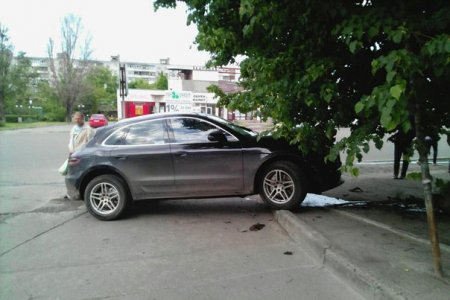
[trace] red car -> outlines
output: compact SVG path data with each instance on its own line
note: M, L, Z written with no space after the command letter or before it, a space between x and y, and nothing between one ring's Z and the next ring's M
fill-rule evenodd
M94 128L96 128L108 125L108 119L102 114L92 114L89 120L89 125Z

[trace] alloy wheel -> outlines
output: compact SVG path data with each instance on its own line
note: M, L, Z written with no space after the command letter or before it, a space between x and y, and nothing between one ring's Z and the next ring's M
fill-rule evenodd
M290 201L294 197L295 191L295 186L294 181L290 175L286 172L282 170L278 169L274 169L267 174L264 178L263 184L264 192L267 198L272 202L278 204L284 204Z
M97 184L93 187L89 196L92 208L94 209L96 213L103 215L108 215L114 212L117 208L120 202L120 195L118 190L113 184L102 182Z

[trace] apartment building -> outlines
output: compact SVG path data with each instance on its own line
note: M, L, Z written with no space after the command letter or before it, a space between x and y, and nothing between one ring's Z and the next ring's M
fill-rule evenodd
M229 112L225 109L217 106L217 100L213 94L208 92L208 86L216 85L226 92L235 92L239 90L237 83L240 77L240 71L239 66L229 66L221 68L208 68L204 66L180 65L171 65L169 58L161 59L156 63L152 63L121 61L119 56L112 56L109 61L90 60L90 64L106 67L119 78L120 67L125 66L126 81L130 83L134 80L141 79L153 84L160 73L167 75L169 91L147 90L135 90L129 89L126 96L122 97L117 93L117 114L119 118L124 118L147 114L166 112L196 112L215 115L230 119L241 118L239 112ZM49 81L51 74L49 58L35 57L30 57L32 66L38 75L38 80Z

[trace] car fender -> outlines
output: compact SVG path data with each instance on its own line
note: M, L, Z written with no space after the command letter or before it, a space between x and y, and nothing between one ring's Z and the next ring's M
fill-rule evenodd
M80 182L80 196L84 198L84 192L86 187L91 180L92 179L98 176L106 174L113 174L118 176L126 183L126 187L132 198L133 198L134 194L132 187L129 183L128 179L121 171L111 164L107 163L91 166L81 177Z

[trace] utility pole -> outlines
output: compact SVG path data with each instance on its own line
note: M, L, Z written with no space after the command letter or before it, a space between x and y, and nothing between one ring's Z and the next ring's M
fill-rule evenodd
M126 75L126 71L125 64L120 64L119 67L119 88L121 100L121 108L122 116L124 116L125 110L125 104L124 106L125 100L125 96L129 95L128 94L128 89Z

